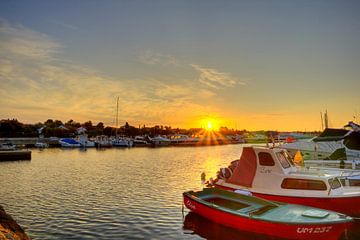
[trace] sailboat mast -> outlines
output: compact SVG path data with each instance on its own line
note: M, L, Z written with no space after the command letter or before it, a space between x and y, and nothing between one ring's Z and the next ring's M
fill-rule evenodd
M116 113L116 129L118 126L118 114L119 100L119 95L117 98L117 106L116 110L117 108Z
M321 121L321 126L323 131L324 129L323 119L322 112L320 112L320 113Z
M324 120L325 128L328 128L328 117L327 110L325 111Z

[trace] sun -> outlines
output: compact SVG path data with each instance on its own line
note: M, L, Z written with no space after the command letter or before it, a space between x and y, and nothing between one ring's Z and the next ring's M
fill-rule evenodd
M208 129L206 130L213 130L214 126L213 128L213 123L210 121L208 121L207 124L206 128Z
M201 120L201 124L202 128L206 130L207 131L217 131L219 127L219 120L215 118L205 118Z

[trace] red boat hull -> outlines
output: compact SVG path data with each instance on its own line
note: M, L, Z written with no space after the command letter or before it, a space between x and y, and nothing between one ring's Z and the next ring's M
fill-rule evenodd
M214 222L238 229L242 231L253 232L259 234L264 234L277 237L291 239L320 239L333 240L338 239L345 229L351 225L351 223L323 224L291 224L270 222L248 218L224 212L197 202L186 196L184 196L184 203L187 208L196 213Z
M253 196L263 198L268 200L281 202L295 204L304 205L313 207L320 208L342 213L351 216L356 217L360 216L360 197L352 197L330 198L325 198L303 197L298 197L284 196L265 194L260 193L252 192ZM215 186L224 189L234 191L235 189L230 188L219 185Z

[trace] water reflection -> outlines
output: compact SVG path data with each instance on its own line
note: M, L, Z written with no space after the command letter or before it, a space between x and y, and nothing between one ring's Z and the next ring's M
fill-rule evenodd
M175 147L164 148L104 149L89 149L83 152L78 149L55 149L33 150L31 161L13 162L0 162L0 203L26 230L33 239L46 239L50 240L67 239L194 239L272 239L265 236L242 232L213 223L193 214L187 214L184 222L181 211L182 201L182 193L191 190L198 190L202 189L201 178L201 172L205 173L207 178L215 176L218 168L226 166L233 160L240 157L241 145L226 145L222 146L187 148ZM350 240L359 239L360 225L356 225L348 234Z
M183 226L184 234L189 234L193 235L194 234L198 235L203 238L211 240L225 240L223 239L230 240L265 240L280 239L278 238L272 238L265 235L257 234L241 231L218 224L208 220L193 212L189 212L184 219Z
M360 220L358 217L354 222L354 223L346 233L344 233L340 239L343 240L351 240L360 239ZM357 207L359 207L358 205Z
M215 223L197 214L192 212L188 212L184 218L183 224L183 228L184 234L191 235L197 235L200 237L210 240L267 240L281 240L281 238L275 237L259 234L241 231ZM339 240L345 240L360 239L360 221L358 220L354 222L352 227L342 234Z

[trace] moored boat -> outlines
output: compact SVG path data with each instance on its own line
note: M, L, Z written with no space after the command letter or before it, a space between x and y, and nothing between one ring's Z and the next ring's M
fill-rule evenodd
M40 149L44 148L48 148L49 146L50 145L46 143L41 141L37 141L34 146L37 148L41 148Z
M133 141L130 139L123 137L118 137L114 139L111 142L113 147L132 147L133 145Z
M0 151L4 151L15 150L16 146L10 142L6 143L4 143L0 144Z
M150 140L153 147L169 146L171 142L169 139L161 136L156 136L152 138L150 138Z
M70 148L74 148L81 147L81 144L75 140L71 138L63 138L59 140L59 142L61 146L61 147Z
M289 204L277 203L250 196L248 196L214 188L207 188L202 191L195 192L191 191L183 193L184 203L187 208L196 213L215 222L244 231L259 233L287 239L338 239L343 232L352 224L352 218L339 213L305 206Z
M151 145L151 143L147 141L148 137L144 136L135 136L135 138L133 140L133 145L136 147L143 147Z
M327 128L318 136L311 139L306 140L302 140L284 144L279 146L280 148L288 150L290 154L294 155L300 150L303 155L305 159L314 160L322 159L345 160L356 160L360 159L360 129L358 125L350 121L345 127L350 127L350 130L344 129L337 129Z
M102 135L101 136L97 136L95 140L95 146L99 148L110 148L112 147L112 143L108 136Z
M250 192L255 196L270 200L296 204L300 204L340 212L352 216L360 216L360 189L358 178L360 172L348 170L299 168L294 165L286 150L257 147L244 147L242 154L239 160L235 160L228 168L222 169L213 183L215 187L231 190L235 190L242 189Z

